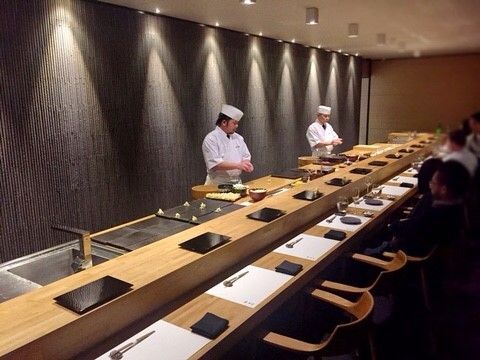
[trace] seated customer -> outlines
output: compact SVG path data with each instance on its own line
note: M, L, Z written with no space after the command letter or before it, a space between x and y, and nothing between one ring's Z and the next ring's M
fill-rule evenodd
M446 245L456 240L464 227L465 221L464 196L470 181L470 177L466 169L459 162L449 161L440 165L430 181L430 191L432 198L432 203L423 210L408 218L397 221L389 225L389 229L393 235L392 240L384 243L375 249L368 249L364 252L369 255L380 254L384 251L392 251L402 250L411 256L422 256L426 254L436 245Z
M469 173L472 178L474 177L477 167L478 161L476 157L472 152L467 149L466 144L466 138L465 134L462 129L457 129L452 131L448 133L447 138L447 147L449 152L443 157L443 161L456 161L463 165Z

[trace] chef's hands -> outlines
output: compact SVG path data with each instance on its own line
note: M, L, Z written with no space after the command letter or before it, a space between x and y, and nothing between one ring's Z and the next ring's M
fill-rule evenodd
M337 146L335 145L339 145L343 143L343 139L339 138L335 139L332 140L332 145Z
M252 164L249 160L242 160L239 164L238 169L247 172L251 172L255 169L254 168Z

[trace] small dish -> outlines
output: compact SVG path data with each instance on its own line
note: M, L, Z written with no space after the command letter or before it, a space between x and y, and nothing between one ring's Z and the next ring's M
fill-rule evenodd
M253 188L249 190L249 195L250 197L254 202L259 201L265 198L267 194L267 190L264 188Z

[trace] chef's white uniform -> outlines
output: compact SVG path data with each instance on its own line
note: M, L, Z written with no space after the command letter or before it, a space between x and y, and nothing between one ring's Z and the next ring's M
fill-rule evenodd
M203 154L207 169L207 176L205 185L214 184L228 183L232 181L240 181L241 170L219 170L215 171L211 169L222 162L235 162L239 163L243 160L251 160L251 155L242 136L236 133L232 134L228 137L226 133L221 128L217 126L214 130L207 134L203 141L202 148Z
M307 130L306 135L308 141L312 150L312 156L316 156L316 157L325 155L330 154L333 149L333 145L329 145L317 148L314 148L315 145L320 142L324 143L328 143L335 139L340 138L329 123L324 124L326 125L325 130L323 127L318 121L316 121L310 125Z

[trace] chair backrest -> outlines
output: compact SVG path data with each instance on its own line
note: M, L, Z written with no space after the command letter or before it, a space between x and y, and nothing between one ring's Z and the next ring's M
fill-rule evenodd
M345 310L349 312L355 320L349 323L338 325L326 341L324 346L320 351L322 355L329 356L348 353L356 350L360 345L365 343L368 332L368 327L371 325L369 320L374 306L374 299L370 292L364 292L355 304L350 308Z

